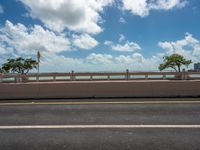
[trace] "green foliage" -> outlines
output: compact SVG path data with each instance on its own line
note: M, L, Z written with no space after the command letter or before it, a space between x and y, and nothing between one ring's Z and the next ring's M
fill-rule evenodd
M31 58L27 59L25 59L21 57L14 59L8 59L6 63L3 64L1 69L3 73L13 73L26 74L31 70L35 68L37 68L37 62Z
M164 63L162 64L160 64L159 69L161 71L167 68L173 68L176 72L180 72L181 70L181 66L184 65L187 67L189 67L187 66L193 62L191 60L187 60L181 55L177 54L173 54L169 56L166 56L162 59L164 59Z

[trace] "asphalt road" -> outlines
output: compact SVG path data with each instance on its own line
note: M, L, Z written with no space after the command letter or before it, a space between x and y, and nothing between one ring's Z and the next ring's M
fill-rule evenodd
M49 150L53 149L64 150L125 150L146 150L200 150L200 102L195 101L199 99L177 99L179 100L171 99L165 103L159 101L158 99L149 101L144 101L139 99L132 102L136 102L139 101L143 103L131 103L131 100L120 102L120 100L114 101L104 100L104 103L98 103L98 100L91 104L91 100L83 103L85 100L69 102L61 102L55 101L48 102L40 101L24 103L24 100L21 104L10 101L7 103L0 103L0 150ZM187 128L183 126L188 125Z

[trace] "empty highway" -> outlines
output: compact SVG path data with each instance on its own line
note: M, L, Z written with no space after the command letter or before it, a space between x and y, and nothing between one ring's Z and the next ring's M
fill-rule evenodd
M136 99L120 99L114 100L110 99L98 100L88 100L84 99L82 100L42 100L28 101L24 100L18 101L1 101L0 106L0 150L28 150L49 150L53 149L66 150L71 149L76 150L80 150L84 149L89 150L136 150L141 150L145 149L152 150L200 150L200 103L199 99L163 99Z

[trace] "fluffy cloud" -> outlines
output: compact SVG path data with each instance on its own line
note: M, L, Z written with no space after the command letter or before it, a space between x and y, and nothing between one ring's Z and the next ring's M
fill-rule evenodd
M132 58L133 58L135 62L142 63L145 59L142 54L138 53L134 53L132 56Z
M126 10L131 11L134 15L138 15L144 17L142 16L147 16L149 12L148 6L147 5L147 1L145 0L138 0L140 1L136 0L123 0L123 9Z
M89 68L95 68L94 66L99 65L94 70L107 71L123 71L126 69L128 69L136 71L147 71L158 70L158 66L162 61L164 54L157 54L149 58L147 58L143 57L143 55L139 53L134 53L131 55L124 55L114 56L107 54L99 54L93 53L86 57L86 61L85 66L87 66L90 64L91 64Z
M86 57L87 62L94 64L103 64L101 63L105 64L108 64L112 62L113 56L108 54L99 54L94 53L90 54L90 55Z
M7 49L13 48L15 50L17 54L21 55L30 54L28 55L34 54L39 49L45 51L47 51L53 53L57 53L70 50L70 43L68 39L63 35L62 34L58 35L57 35L53 32L46 30L42 27L38 25L33 26L35 27L28 28L22 24L19 23L15 25L9 21L6 21L5 26L1 28L0 29L0 40L2 44L5 48L5 44Z
M46 0L48 1L42 0L20 0L28 9L29 12L31 17L34 18L40 19L47 27L55 31L62 31L66 28L73 30L77 32L91 33L94 34L98 33L102 31L102 29L99 24L102 20L100 14L103 10L103 8L112 4L114 0Z
M142 54L138 53L133 53L133 54L128 56L122 55L115 57L115 61L118 63L123 64L132 64L141 63L145 62L145 59Z
M133 15L137 15L143 17L148 16L150 11L153 10L170 10L174 8L179 8L186 7L184 6L188 3L187 0L122 0L123 2L123 10L131 11Z
M141 50L141 48L137 43L133 42L126 41L125 44L121 44L111 45L112 50L124 52L133 52L137 50Z
M4 12L2 5L0 5L0 14Z
M93 38L89 35L87 34L83 34L79 36L75 35L73 37L73 44L77 47L83 49L91 49L98 45L98 42Z
M6 45L4 43L0 42L0 52L1 56L9 53L10 52L6 49Z
M122 64L133 64L134 61L132 57L131 56L127 56L121 55L117 57L116 56L115 60L117 63Z
M104 45L110 46L112 50L123 52L133 52L137 50L141 50L141 47L135 42L129 42L128 40L125 42L123 42L123 41L127 38L122 34L119 34L119 38L118 42L120 43L116 44L115 44L111 41L107 41L107 39L104 43ZM122 45L122 42L124 43Z
M193 35L189 33L186 33L184 39L178 40L174 42L167 42L169 41L159 42L158 44L160 47L164 49L166 54L169 55L174 54L172 53L177 53L182 55L189 59L192 59L194 61L198 61L200 58L200 41L193 37Z
M44 52L43 55L43 57L40 64L40 70L44 72L68 72L75 69L80 70L86 70L85 65L84 67L83 59L73 58L68 57L61 55L60 55L53 53Z

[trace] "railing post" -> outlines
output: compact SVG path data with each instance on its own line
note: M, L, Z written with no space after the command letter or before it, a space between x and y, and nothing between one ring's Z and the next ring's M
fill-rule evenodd
M183 80L187 80L187 78L186 74L185 69L183 69L181 75L181 79Z
M129 71L130 70L126 69L126 80L129 80Z
M75 70L72 70L71 75L71 80L75 80L74 71Z
M57 76L53 75L53 81L56 81L56 77Z
M166 80L166 74L163 74L163 80Z
M148 80L148 74L145 74L145 80Z
M90 80L93 80L93 75L90 75Z
M0 76L0 83L4 82L3 81L3 79L1 78L3 78L1 73Z
M36 80L36 82L39 82L39 73L37 73Z
M110 80L110 75L109 76L108 74L107 79Z

